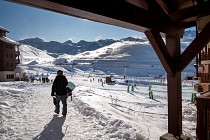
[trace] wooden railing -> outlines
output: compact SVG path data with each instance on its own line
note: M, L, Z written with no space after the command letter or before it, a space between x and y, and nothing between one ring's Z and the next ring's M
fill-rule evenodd
M18 59L16 59L15 62L15 64L20 64L20 60Z
M15 51L15 57L19 56L20 54L20 52L19 51Z
M206 92L199 96L195 97L195 103L197 107L197 122L196 133L197 137L196 140L210 140L210 91Z
M210 60L210 54L201 54L201 60Z
M202 85L198 84L197 84L195 85L194 86L194 90L200 93L201 92L203 92L203 88Z
M208 73L199 73L200 78L200 82L203 83L210 83L210 74Z

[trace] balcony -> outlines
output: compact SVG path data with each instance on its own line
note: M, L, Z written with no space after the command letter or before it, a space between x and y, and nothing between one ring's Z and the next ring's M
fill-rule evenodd
M197 77L201 77L201 74L203 73L197 73Z
M194 86L194 90L200 93L201 92L203 92L203 88L202 85L198 84L197 84L195 85Z
M201 58L202 62L204 60L210 60L210 54L201 54Z
M20 52L19 51L15 51L15 57L19 56L20 54Z
M210 136L210 93L209 91L205 93L204 93L201 95L195 98L195 103L197 107L197 127L196 129L197 139L202 140L209 140Z
M20 60L18 59L16 59L15 62L16 66L18 64L20 64Z
M200 82L203 83L210 83L210 74L208 73L199 73L200 78Z

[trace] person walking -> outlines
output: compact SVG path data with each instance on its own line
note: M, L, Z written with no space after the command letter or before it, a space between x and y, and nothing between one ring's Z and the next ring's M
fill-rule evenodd
M60 101L62 102L63 106L62 115L65 116L66 116L67 112L67 99L68 97L66 87L68 83L68 81L64 75L63 76L63 71L59 70L57 71L57 75L54 81L53 82L52 87L51 96L56 97L55 104L55 111L53 111L57 114L59 114L60 110Z

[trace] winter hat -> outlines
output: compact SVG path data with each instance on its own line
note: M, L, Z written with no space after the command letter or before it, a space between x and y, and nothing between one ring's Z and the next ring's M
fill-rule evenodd
M63 71L59 70L57 72L58 75L62 75L63 73Z

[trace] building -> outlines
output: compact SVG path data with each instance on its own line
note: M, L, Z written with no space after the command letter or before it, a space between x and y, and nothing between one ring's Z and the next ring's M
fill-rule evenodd
M206 44L198 55L197 54L195 66L197 69L196 76L199 81L198 84L196 84L194 88L197 92L202 94L210 91L210 42ZM202 28L206 23L210 21L210 16L207 16L202 18L203 22L197 22L197 36L201 32L203 28Z
M15 76L15 72L14 71L16 67L16 65L20 63L19 54L20 56L19 47L19 43L13 40L6 37L6 33L9 33L9 31L3 27L0 26L0 82L7 81L14 81Z

